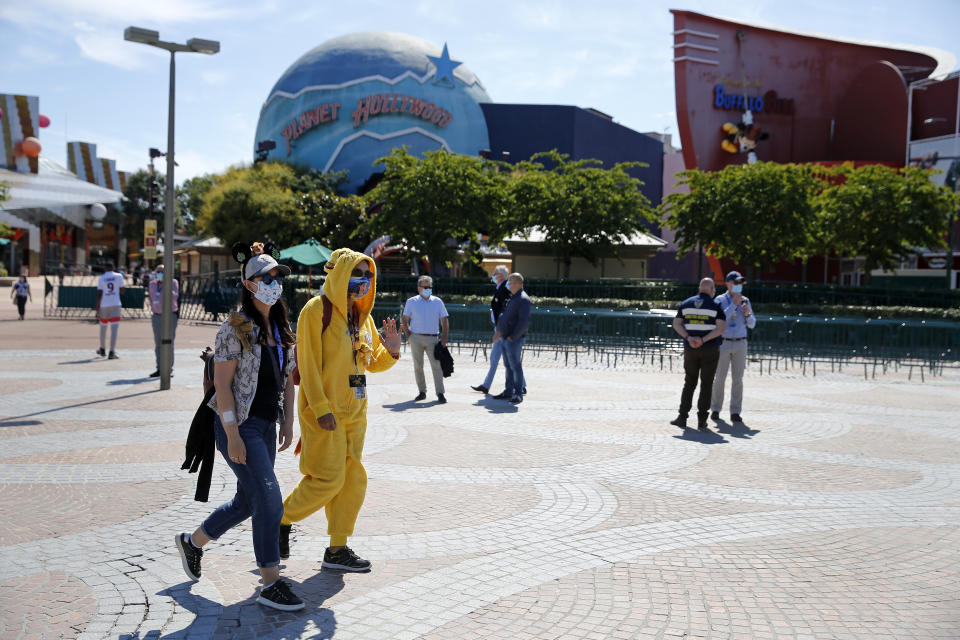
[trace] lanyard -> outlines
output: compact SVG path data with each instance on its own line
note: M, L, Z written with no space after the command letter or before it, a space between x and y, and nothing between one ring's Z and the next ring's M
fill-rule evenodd
M284 365L284 358L283 349L278 328L274 323L273 329L278 357L279 365L280 370L283 371Z

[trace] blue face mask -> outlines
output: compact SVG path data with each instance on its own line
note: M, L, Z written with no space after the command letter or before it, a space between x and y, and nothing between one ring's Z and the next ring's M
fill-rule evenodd
M423 288L421 292L421 296L428 299L431 297L432 293L432 288Z
M163 280L163 272L156 272L155 275L155 279L159 282Z
M731 288L732 292L737 293L742 293L743 288L743 284L733 284Z
M370 289L370 278L365 277L361 278L351 277L348 283L348 294L351 300L358 300L364 297Z

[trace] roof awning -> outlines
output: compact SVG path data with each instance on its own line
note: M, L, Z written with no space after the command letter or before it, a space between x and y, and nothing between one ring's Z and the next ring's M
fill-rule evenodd
M0 204L0 209L11 211L22 209L46 209L99 203L108 204L120 202L123 198L122 192L104 188L79 179L72 173L47 158L41 156L38 174L22 173L0 169L0 182L4 182L9 188L9 198Z

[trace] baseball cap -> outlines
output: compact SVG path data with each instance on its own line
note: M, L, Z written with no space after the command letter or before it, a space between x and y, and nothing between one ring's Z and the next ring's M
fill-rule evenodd
M739 271L733 271L729 272L726 276L725 281L733 281L739 284L745 282L746 280Z
M264 275L273 269L278 268L283 276L288 276L291 272L289 267L279 264L272 256L265 254L262 254L251 257L248 261L244 270L244 280L251 280L256 277Z

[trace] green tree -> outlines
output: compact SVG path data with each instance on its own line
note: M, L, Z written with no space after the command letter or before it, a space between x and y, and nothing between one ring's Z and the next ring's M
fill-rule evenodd
M289 165L279 162L256 163L253 167L233 167L215 178L213 186L205 193L197 226L206 234L218 237L229 247L235 242L268 238L282 247L298 243L303 239L300 234L295 195L291 185L296 177L294 169Z
M901 261L921 248L938 248L943 246L948 222L958 206L958 196L945 187L937 185L930 180L931 171L914 167L900 169L879 165L867 165L857 168L837 167L835 178L816 199L821 210L817 224L817 234L824 246L829 247L842 256L864 256L866 274L877 268L889 270L898 266Z
M203 174L186 180L176 187L176 199L178 208L183 224L182 230L189 235L197 235L197 219L201 213L205 196L215 183L216 176L209 174Z
M515 218L511 223L520 230L536 229L545 234L544 244L564 265L564 277L569 277L572 258L580 256L595 265L600 257L608 255L619 257L619 250L633 234L646 231L646 224L657 222L655 211L640 190L643 183L627 173L629 169L646 165L634 162L619 163L610 169L603 169L599 160L587 159L571 161L568 155L553 150L536 154L529 160L517 164L509 188L515 208Z
M344 170L329 172L324 172L318 169L294 165L295 177L290 186L293 190L300 193L313 193L320 192L338 195L346 195L343 190L348 181L348 171Z
M689 192L669 194L660 208L670 214L666 224L677 232L678 254L694 251L699 246L707 249L712 256L731 258L740 263L755 267L807 257L821 249L816 246L814 232L816 217L815 196L823 185L817 174L825 169L804 165L759 162L751 165L731 165L718 172L708 172L695 169L679 173L679 184L689 186Z
M0 237L12 236L14 233L13 228L4 222L0 222ZM7 184L3 182L0 182L0 202L6 201L9 197L9 188Z
M358 232L374 237L389 233L393 242L403 244L412 256L429 258L433 266L453 262L462 248L470 260L478 258L479 234L487 234L491 243L500 242L510 230L509 217L511 200L507 186L508 174L501 170L501 164L474 157L439 150L426 152L422 158L410 154L404 147L374 162L385 167L385 177L368 195L372 202L382 201L383 205L367 219Z
M322 244L332 249L348 247L361 252L373 238L369 232L360 229L366 221L366 201L358 196L350 196L344 197L320 191L296 194L295 206L298 216L299 234L302 239L312 237Z
M159 186L153 190L156 201L156 210L151 213L149 200L150 188L150 173L144 168L128 176L123 192L125 199L119 207L123 215L118 224L120 233L124 237L128 239L142 238L144 231L144 220L150 217L157 218L158 226L162 233L165 206L166 183L164 174L156 172L153 178ZM175 196L174 205L175 217L174 224L177 229L183 228L183 221L178 200ZM113 221L108 218L108 223Z

